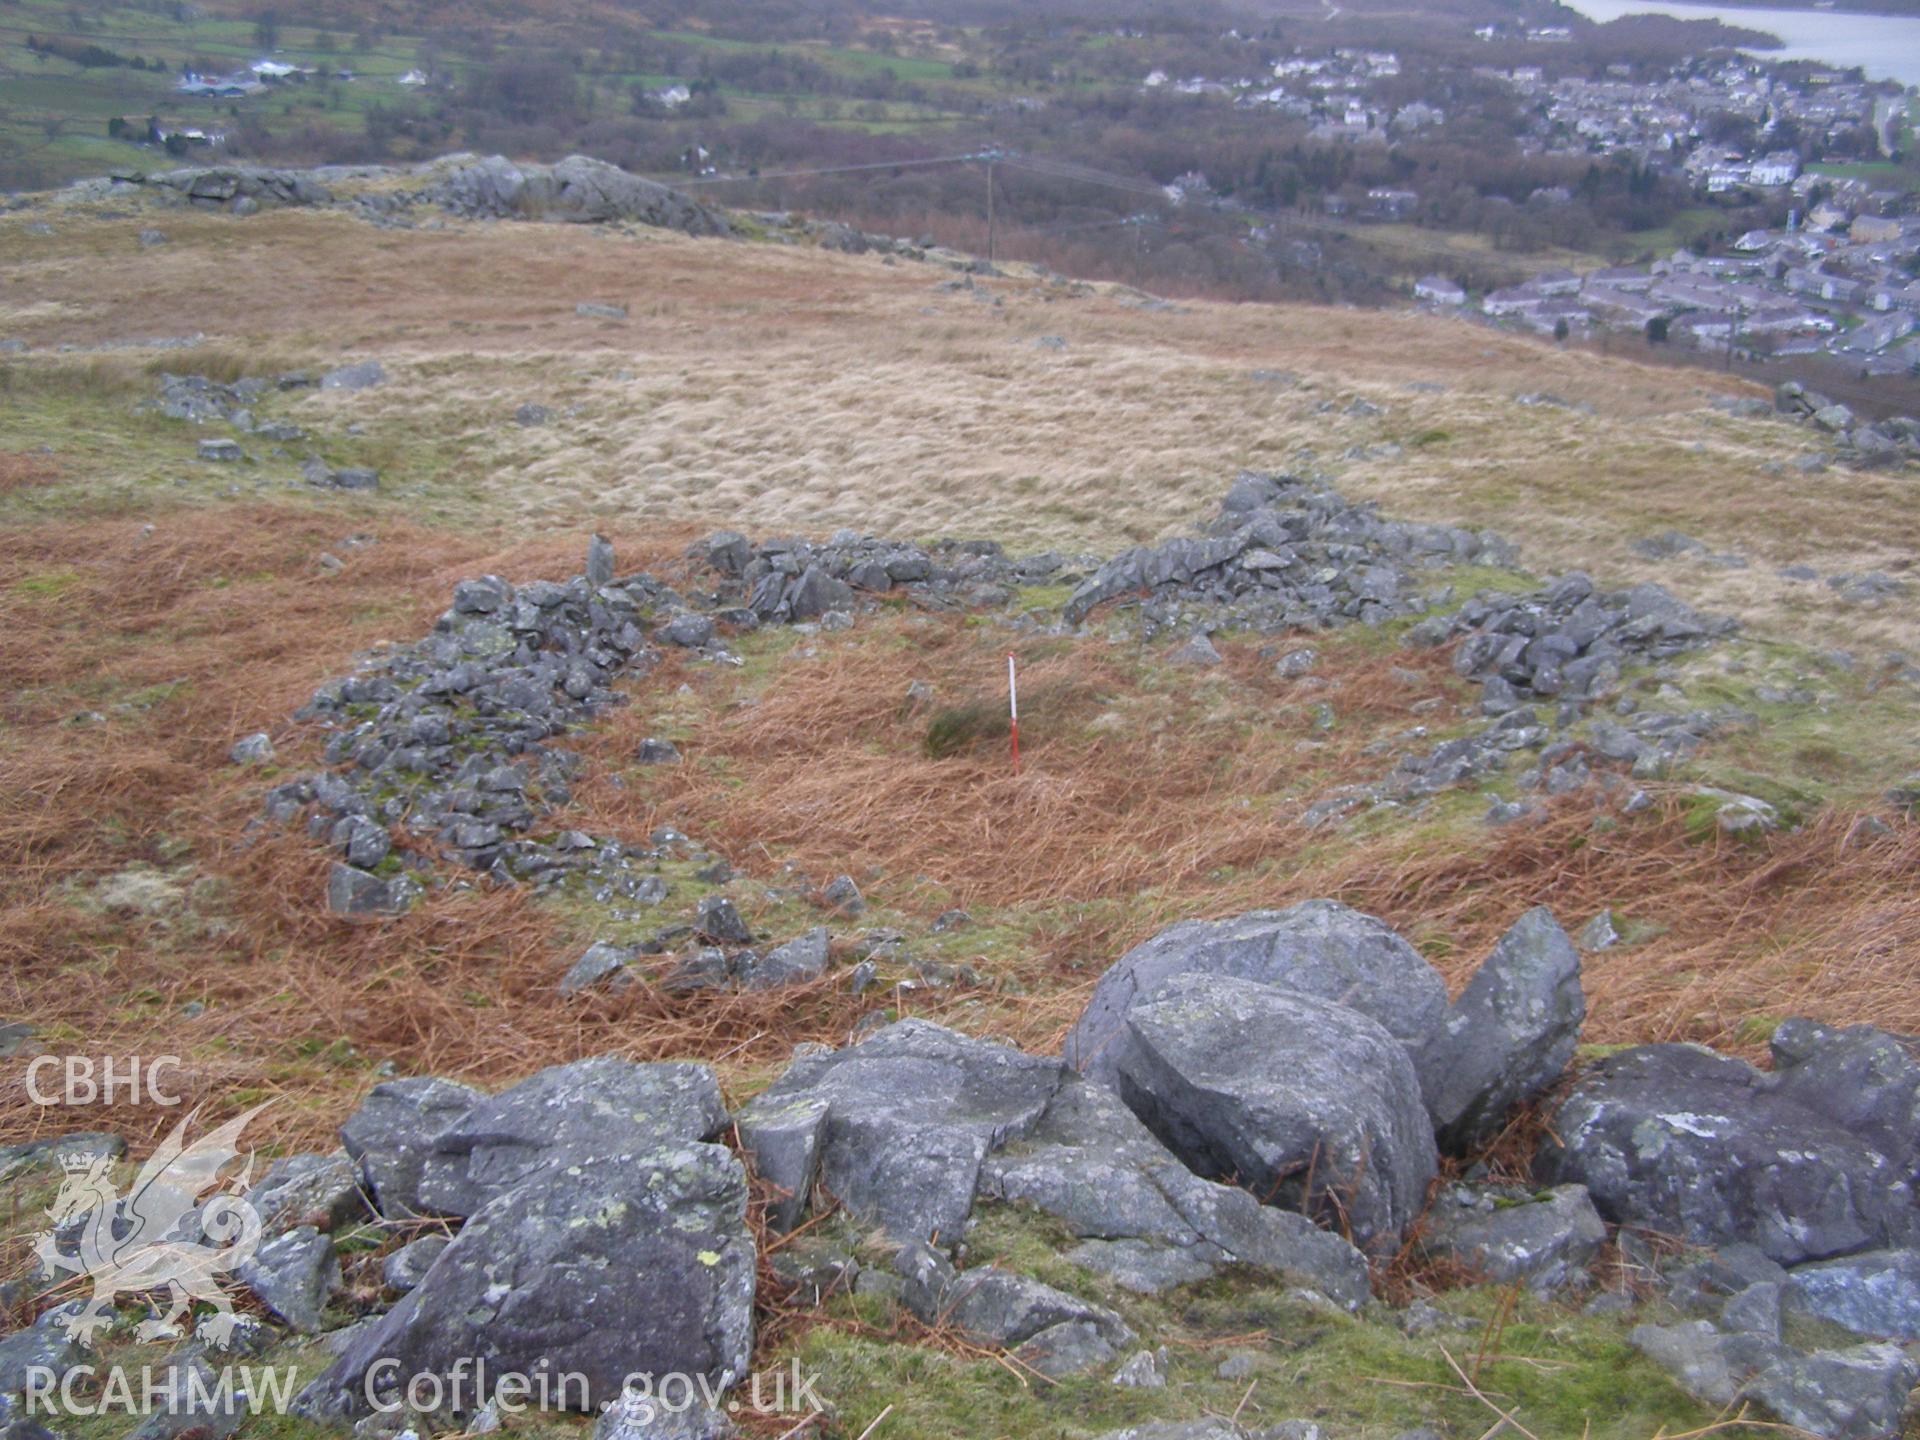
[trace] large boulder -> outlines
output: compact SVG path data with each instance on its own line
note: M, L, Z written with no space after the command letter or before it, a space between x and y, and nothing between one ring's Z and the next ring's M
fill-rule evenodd
M357 1111L341 1127L342 1144L364 1178L369 1195L381 1215L389 1219L407 1219L427 1213L418 1193L422 1171L438 1134L486 1097L484 1092L452 1080L425 1076L385 1081L375 1086Z
M1112 1085L1115 1071L1112 1051L1130 1008L1163 981L1179 974L1201 973L1254 981L1334 1001L1376 1020L1417 1057L1443 1024L1447 1005L1446 987L1431 966L1384 922L1331 900L1311 900L1277 911L1256 911L1229 919L1178 923L1125 953L1103 976L1063 1048L1068 1062L1094 1079Z
M1447 1014L1444 1026L1425 1050L1420 1065L1427 1105L1443 1147L1458 1153L1493 1138L1512 1105L1534 1097L1557 1080L1574 1053L1585 1012L1578 951L1545 906L1525 913L1504 935Z
M1226 1265L1246 1265L1319 1291L1343 1306L1356 1307L1369 1297L1369 1276L1365 1258L1351 1245L1297 1213L1262 1205L1244 1189L1205 1180L1188 1169L1107 1089L1070 1075L1031 1134L990 1158L981 1171L981 1194L1001 1201L1031 1206L1052 1215L1083 1241L1067 1258L1111 1277L1126 1289L1147 1293L1206 1278Z
M1536 1176L1549 1182L1585 1184L1602 1215L1615 1223L1653 1228L1697 1244L1752 1243L1773 1260L1787 1265L1905 1243L1916 1223L1910 1189L1898 1166L1866 1140L1837 1126L1831 1117L1771 1088L1768 1077L1742 1062L1687 1045L1665 1044L1632 1048L1605 1059L1585 1075L1555 1116L1552 1132L1536 1157Z
M1390 1248L1421 1209L1438 1161L1417 1075L1403 1045L1377 1021L1330 1000L1241 979L1187 972L1163 981L1132 1007L1113 1055L1118 1094L1150 1130L1198 1174L1237 1182L1267 1202L1345 1225L1362 1248Z
M631 1156L671 1142L713 1139L729 1121L714 1073L704 1065L683 1062L643 1064L605 1055L543 1070L501 1094L479 1101L436 1135L420 1169L419 1199L432 1214L470 1216L496 1197L529 1181L625 1165Z
M629 1376L674 1374L704 1380L720 1391L740 1381L750 1362L756 1260L745 1219L747 1182L738 1160L722 1147L697 1143L662 1146L568 1174L562 1183L528 1184L506 1190L472 1217L415 1288L383 1316L356 1332L335 1363L302 1393L295 1408L311 1419L353 1419L390 1400L416 1375L441 1376L451 1397L455 1373L464 1374L468 1415L491 1398L491 1383L503 1375L579 1377L553 1386L556 1407L595 1410L618 1399Z
M760 1171L791 1193L805 1194L816 1175L851 1212L879 1223L901 1241L935 1238L943 1245L958 1240L973 1203L982 1164L992 1151L1032 1130L1068 1074L1060 1061L969 1038L925 1021L904 1019L843 1050L803 1057L741 1113L740 1132Z

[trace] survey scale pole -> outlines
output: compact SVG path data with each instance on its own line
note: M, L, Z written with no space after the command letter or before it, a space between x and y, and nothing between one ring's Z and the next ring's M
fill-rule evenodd
M1019 737L1017 695L1017 675L1014 655L1010 652L1007 658L1008 674L1012 766L1014 774L1018 775L1020 768Z

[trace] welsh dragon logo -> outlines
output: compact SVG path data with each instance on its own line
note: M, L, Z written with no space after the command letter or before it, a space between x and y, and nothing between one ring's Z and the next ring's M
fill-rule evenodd
M239 1322L218 1278L250 1258L262 1238L262 1219L245 1197L254 1160L249 1150L242 1172L223 1181L221 1172L240 1156L240 1133L267 1105L263 1103L189 1144L184 1138L198 1111L186 1115L143 1165L123 1198L110 1180L111 1161L106 1155L84 1154L64 1157L65 1179L47 1214L54 1228L40 1236L35 1249L47 1274L71 1273L91 1279L94 1292L84 1308L55 1320L73 1340L87 1342L113 1319L112 1306L117 1295L168 1295L168 1308L137 1327L139 1340L179 1337L190 1306L197 1300L214 1308L199 1330L214 1345L226 1346Z

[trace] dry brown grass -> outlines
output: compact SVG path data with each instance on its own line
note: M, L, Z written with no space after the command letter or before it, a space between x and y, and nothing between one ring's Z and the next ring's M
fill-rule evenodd
M557 1006L553 988L564 966L551 915L520 890L452 890L385 924L355 925L328 915L323 904L327 857L301 835L251 829L267 779L224 763L232 739L259 728L272 732L287 770L318 764L318 736L287 719L322 680L350 669L356 652L425 632L456 579L488 570L526 578L575 570L584 536L507 543L390 525L331 578L313 564L341 527L324 515L260 506L160 515L150 535L136 522L21 525L0 529L0 596L9 596L0 725L0 1015L34 1021L65 1054L187 1056L179 1087L189 1105L279 1096L269 1127L283 1144L325 1145L379 1062L497 1084L580 1055L618 1052L638 1059L734 1057L734 1073L785 1055L793 1042L843 1040L862 1007L836 982L771 996L667 997L649 988L580 1006ZM24 1089L30 1053L0 1065L0 1142L72 1128L75 1116L32 1106ZM133 869L175 880L187 903L115 908L97 882ZM662 567L686 545L686 532L615 533L625 565ZM115 1106L111 1122L137 1144L172 1125L178 1111ZM83 708L106 716L102 723L72 723Z
M64 219L51 239L0 216L0 252L18 283L5 323L41 347L202 330L220 355L383 356L394 377L382 390L302 398L295 417L323 429L435 430L463 446L482 518L461 535L384 520L385 511L211 505L0 529L0 596L9 640L0 664L0 1006L98 1054L188 1048L192 1096L278 1092L281 1138L318 1144L381 1060L496 1083L583 1053L725 1057L729 1082L765 1073L799 1039L841 1039L858 1008L833 984L781 996L668 1000L648 992L560 1008L554 919L519 893L450 892L389 925L346 926L320 906L324 859L300 837L248 837L263 780L223 764L235 736L269 729L289 767L313 763L316 743L285 718L360 649L421 634L457 578L490 568L517 577L572 574L590 515L632 564L670 562L695 525L994 534L1012 544L1108 545L1181 527L1210 509L1234 468L1445 429L1398 461L1340 462L1346 487L1408 515L1492 523L1521 537L1535 562L1638 575L1624 540L1669 523L1765 558L1898 568L1920 542L1920 523L1881 477L1786 480L1763 469L1798 433L1702 412L1715 380L1554 350L1444 320L1325 309L1206 305L1149 313L1109 291L1073 299L1030 278L994 283L1000 306L934 288L945 272L860 258L579 229L497 226L392 234L329 215L278 213L247 221L179 214L170 246L139 250L133 220ZM1064 1030L1097 968L1163 922L1330 894L1382 915L1422 942L1455 985L1525 905L1549 902L1569 925L1610 904L1666 927L1650 941L1591 963L1592 1040L1694 1038L1754 1050L1752 1018L1798 1012L1919 1029L1912 832L1851 844L1841 815L1755 848L1691 841L1678 811L1596 832L1590 800L1568 799L1543 826L1507 832L1414 823L1375 836L1302 831L1292 819L1307 798L1386 764L1362 747L1446 684L1439 660L1348 656L1334 673L1342 724L1323 740L1249 647L1231 645L1224 675L1170 680L1099 644L1019 643L1037 700L1025 774L1015 780L988 748L932 761L897 705L909 679L932 679L946 702L994 694L998 643L943 617L900 617L878 644L822 639L742 707L725 672L672 664L588 743L599 763L577 818L635 838L664 820L711 841L756 875L790 859L819 875L849 870L909 916L962 903L1025 927L1020 949L990 966L1028 994L919 993L914 1007L1042 1046ZM708 707L687 767L621 792L604 782L682 682ZM1756 571L1687 573L1687 590L1801 634L1831 634L1838 616ZM189 866L190 902L149 917L103 909L95 882L135 864ZM528 398L579 406L550 428L520 432L505 417ZM1905 607L1845 622L1855 644L1906 633ZM1592 403L1597 413L1514 406L1513 393L1543 388ZM624 326L574 316L583 298L629 302ZM1380 419L1314 412L1358 394L1389 407ZM6 1139L53 1123L16 1104L0 1113ZM1299 372L1298 387L1253 380L1255 367ZM322 549L348 555L340 576L316 568ZM373 516L377 545L341 549ZM0 472L37 484L32 456Z
M852 869L894 913L929 916L958 899L1025 937L986 967L1018 989L896 992L886 1002L1035 1047L1055 1046L1100 966L1163 922L1330 894L1384 917L1423 944L1457 987L1499 931L1531 903L1549 903L1568 924L1609 903L1666 927L1654 939L1590 962L1590 1041L1696 1038L1754 1054L1765 1030L1748 1022L1792 1013L1920 1031L1920 907L1910 887L1920 843L1911 828L1864 840L1833 815L1759 848L1692 841L1679 811L1595 831L1590 800L1566 799L1544 825L1498 832L1414 827L1336 839L1290 823L1301 798L1380 764L1361 745L1449 683L1435 655L1409 676L1363 648L1328 661L1340 726L1321 749L1297 750L1310 730L1249 644L1230 644L1224 674L1171 677L1096 643L1024 642L1035 708L1023 775L1009 777L996 745L932 760L922 746L927 720L898 710L908 679L931 678L947 701L967 699L1001 654L990 636L954 617L901 614L787 657L765 686L716 668L669 662L582 743L597 762L573 820L636 838L657 822L679 823L768 880L790 859L821 875ZM584 1054L710 1059L737 1096L803 1041L841 1042L874 999L852 997L837 975L782 994L667 995L649 987L561 1006L552 988L567 962L554 913L517 890L449 890L390 923L349 925L323 910L324 856L300 835L248 832L266 778L222 763L235 735L268 728L290 767L315 761L315 738L284 721L315 684L375 642L420 634L455 578L487 569L522 577L570 571L577 535L516 544L390 527L331 579L310 568L337 521L265 506L108 524L15 526L0 533L0 590L9 600L0 805L0 1015L32 1019L56 1049L98 1055L185 1054L184 1097L221 1107L277 1096L269 1130L285 1146L322 1146L383 1063L495 1085ZM683 683L713 712L679 769L622 792L606 782ZM143 863L179 876L189 900L145 914L104 905L97 881ZM0 1140L72 1128L77 1118L26 1103L23 1056L0 1069ZM116 1106L109 1122L139 1146L173 1124L178 1111ZM685 534L618 535L629 561L669 567ZM57 591L20 598L21 580L63 576ZM69 724L83 704L106 723Z
M48 457L26 453L0 451L0 496L30 487L49 484L59 478L60 468Z
M1673 525L1756 559L1751 572L1680 567L1689 592L1788 634L1812 639L1845 625L1864 643L1920 646L1911 606L1866 614L1773 575L1776 565L1805 561L1829 570L1904 569L1920 554L1920 524L1890 477L1769 469L1816 446L1806 433L1772 420L1734 420L1706 409L1710 396L1753 389L1708 371L1659 368L1489 331L1454 318L1319 307L1192 302L1151 310L1110 287L1063 288L1024 274L988 283L991 301L938 288L948 271L796 249L577 227L453 224L439 231L379 232L339 214L169 215L170 246L140 249L139 217L95 220L74 209L48 237L0 216L0 255L18 281L6 325L41 348L203 332L212 351L274 365L381 355L394 379L377 391L306 396L293 417L332 431L353 420L390 439L429 433L459 454L473 505L523 528L601 520L726 523L768 531L821 531L844 525L909 535L991 534L1015 546L1103 549L1176 531L1211 513L1226 478L1240 467L1316 466L1409 517L1498 525L1544 570L1586 565L1637 578L1666 574L1631 556L1626 541ZM567 409L554 425L521 431L507 417L528 399ZM620 324L574 315L581 298L625 302L632 317ZM1346 459L1349 447L1418 440L1396 459ZM1533 391L1555 392L1595 412L1515 404ZM1380 418L1344 414L1356 395L1387 408ZM1048 333L1066 338L1064 351L1035 346ZM38 352L22 365L68 363Z

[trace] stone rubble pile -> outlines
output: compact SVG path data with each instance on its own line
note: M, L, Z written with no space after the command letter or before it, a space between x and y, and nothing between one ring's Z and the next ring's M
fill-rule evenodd
M1920 459L1920 420L1910 416L1895 416L1874 423L1861 420L1846 406L1796 381L1785 381L1775 389L1775 410L1788 418L1830 436L1839 462L1859 468L1897 468Z
M335 909L355 915L404 908L426 859L393 843L396 830L506 881L552 881L575 869L593 868L603 884L635 900L649 884L624 847L567 831L548 843L527 837L536 820L567 799L579 757L548 743L615 700L612 682L655 663L643 612L675 599L670 591L644 575L615 585L610 548L600 544L589 559L589 572L567 583L535 582L519 587L492 575L462 582L431 637L384 653L353 676L322 686L301 716L332 727L325 758L336 767L275 786L266 799L268 817L286 823L313 809L308 830L338 852L329 892Z
M909 592L918 603L935 608L983 608L1007 604L1019 586L1058 583L1098 563L1090 556L1065 557L1051 551L1012 560L995 541L943 540L924 546L839 531L824 545L780 538L755 546L737 532L721 531L694 545L689 557L705 563L721 578L714 598L724 618L765 622L810 622L852 607L857 597Z
M1262 631L1324 628L1356 620L1375 624L1426 610L1410 572L1457 564L1511 564L1513 547L1487 532L1381 519L1373 506L1352 504L1331 490L1302 479L1246 472L1235 482L1208 534L1130 550L1105 563L1071 595L1063 619L1077 625L1101 604L1121 600L1225 607L1211 623L1241 623Z

